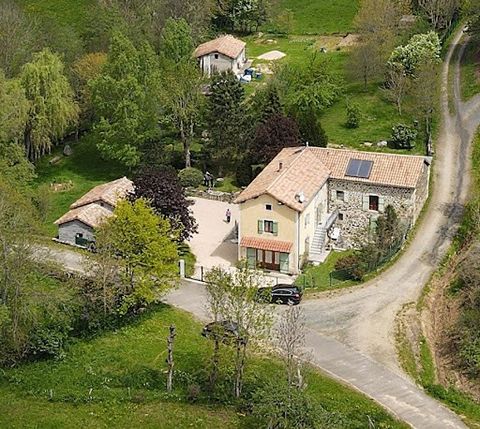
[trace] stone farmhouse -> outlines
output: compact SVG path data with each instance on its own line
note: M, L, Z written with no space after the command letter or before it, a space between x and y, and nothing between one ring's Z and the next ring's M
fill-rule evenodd
M246 53L246 43L230 35L226 35L205 43L197 47L194 53L194 57L197 58L200 67L205 75L210 76L215 73L229 70L237 75L243 72L246 67L247 60Z
M95 187L70 206L70 210L55 222L58 227L58 235L57 240L62 243L86 247L94 241L94 229L100 225L105 219L111 216L118 201L126 196L129 192L133 191L133 183L125 177Z
M378 217L388 205L392 205L401 218L411 223L415 222L427 198L431 159L426 157L312 147L284 148L275 158L235 200L240 206L239 239L238 249L239 259L246 259L252 267L257 265L265 269L296 275L305 261L320 262L324 260L330 248L352 248L374 228Z

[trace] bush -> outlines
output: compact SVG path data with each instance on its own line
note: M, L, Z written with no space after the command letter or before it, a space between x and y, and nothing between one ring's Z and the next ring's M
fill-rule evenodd
M398 124L392 128L391 142L394 148L399 149L411 149L414 147L416 138L418 134L416 130L413 128L404 124Z
M364 264L362 260L358 254L353 254L344 257L338 260L335 265L335 270L344 272L349 279L357 281L361 281L366 273L366 269Z
M180 182L183 187L193 187L195 188L201 185L203 181L203 173L199 170L193 167L189 167L184 169L180 171L178 175Z
M348 100L346 107L346 127L349 128L353 129L354 128L358 128L360 124L360 110L359 106L355 103L349 102Z

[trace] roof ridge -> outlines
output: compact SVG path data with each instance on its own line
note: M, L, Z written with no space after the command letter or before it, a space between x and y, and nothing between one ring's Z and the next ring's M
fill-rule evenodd
M271 187L275 185L278 180L284 176L295 163L303 154L304 150L301 150L301 151L297 156L290 164L289 166L283 169L282 167L283 172L282 172L265 188L265 192L267 192L271 195L273 196L269 191ZM286 148L284 148L277 156L281 154ZM275 158L271 161L272 163L275 159ZM298 148L296 147L291 147L294 148ZM279 163L282 161L278 161ZM292 153L295 154L295 152Z
M325 151L331 150L332 151L338 151L364 154L376 156L402 157L409 158L428 158L428 156L415 154L409 155L411 154L399 154L387 152L381 152L361 150L342 148L320 147L314 146L309 148L313 149Z

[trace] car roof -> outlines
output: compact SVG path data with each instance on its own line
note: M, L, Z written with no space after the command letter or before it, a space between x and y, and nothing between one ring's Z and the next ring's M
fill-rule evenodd
M284 289L299 289L299 287L295 285L291 284L279 284L277 285L276 285L272 288L273 290Z

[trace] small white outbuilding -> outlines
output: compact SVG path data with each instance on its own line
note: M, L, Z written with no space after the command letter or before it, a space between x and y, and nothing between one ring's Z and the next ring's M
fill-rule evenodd
M247 62L246 51L246 43L230 35L226 35L202 44L198 46L194 53L204 74L210 76L215 73L229 70L237 75L242 74Z

